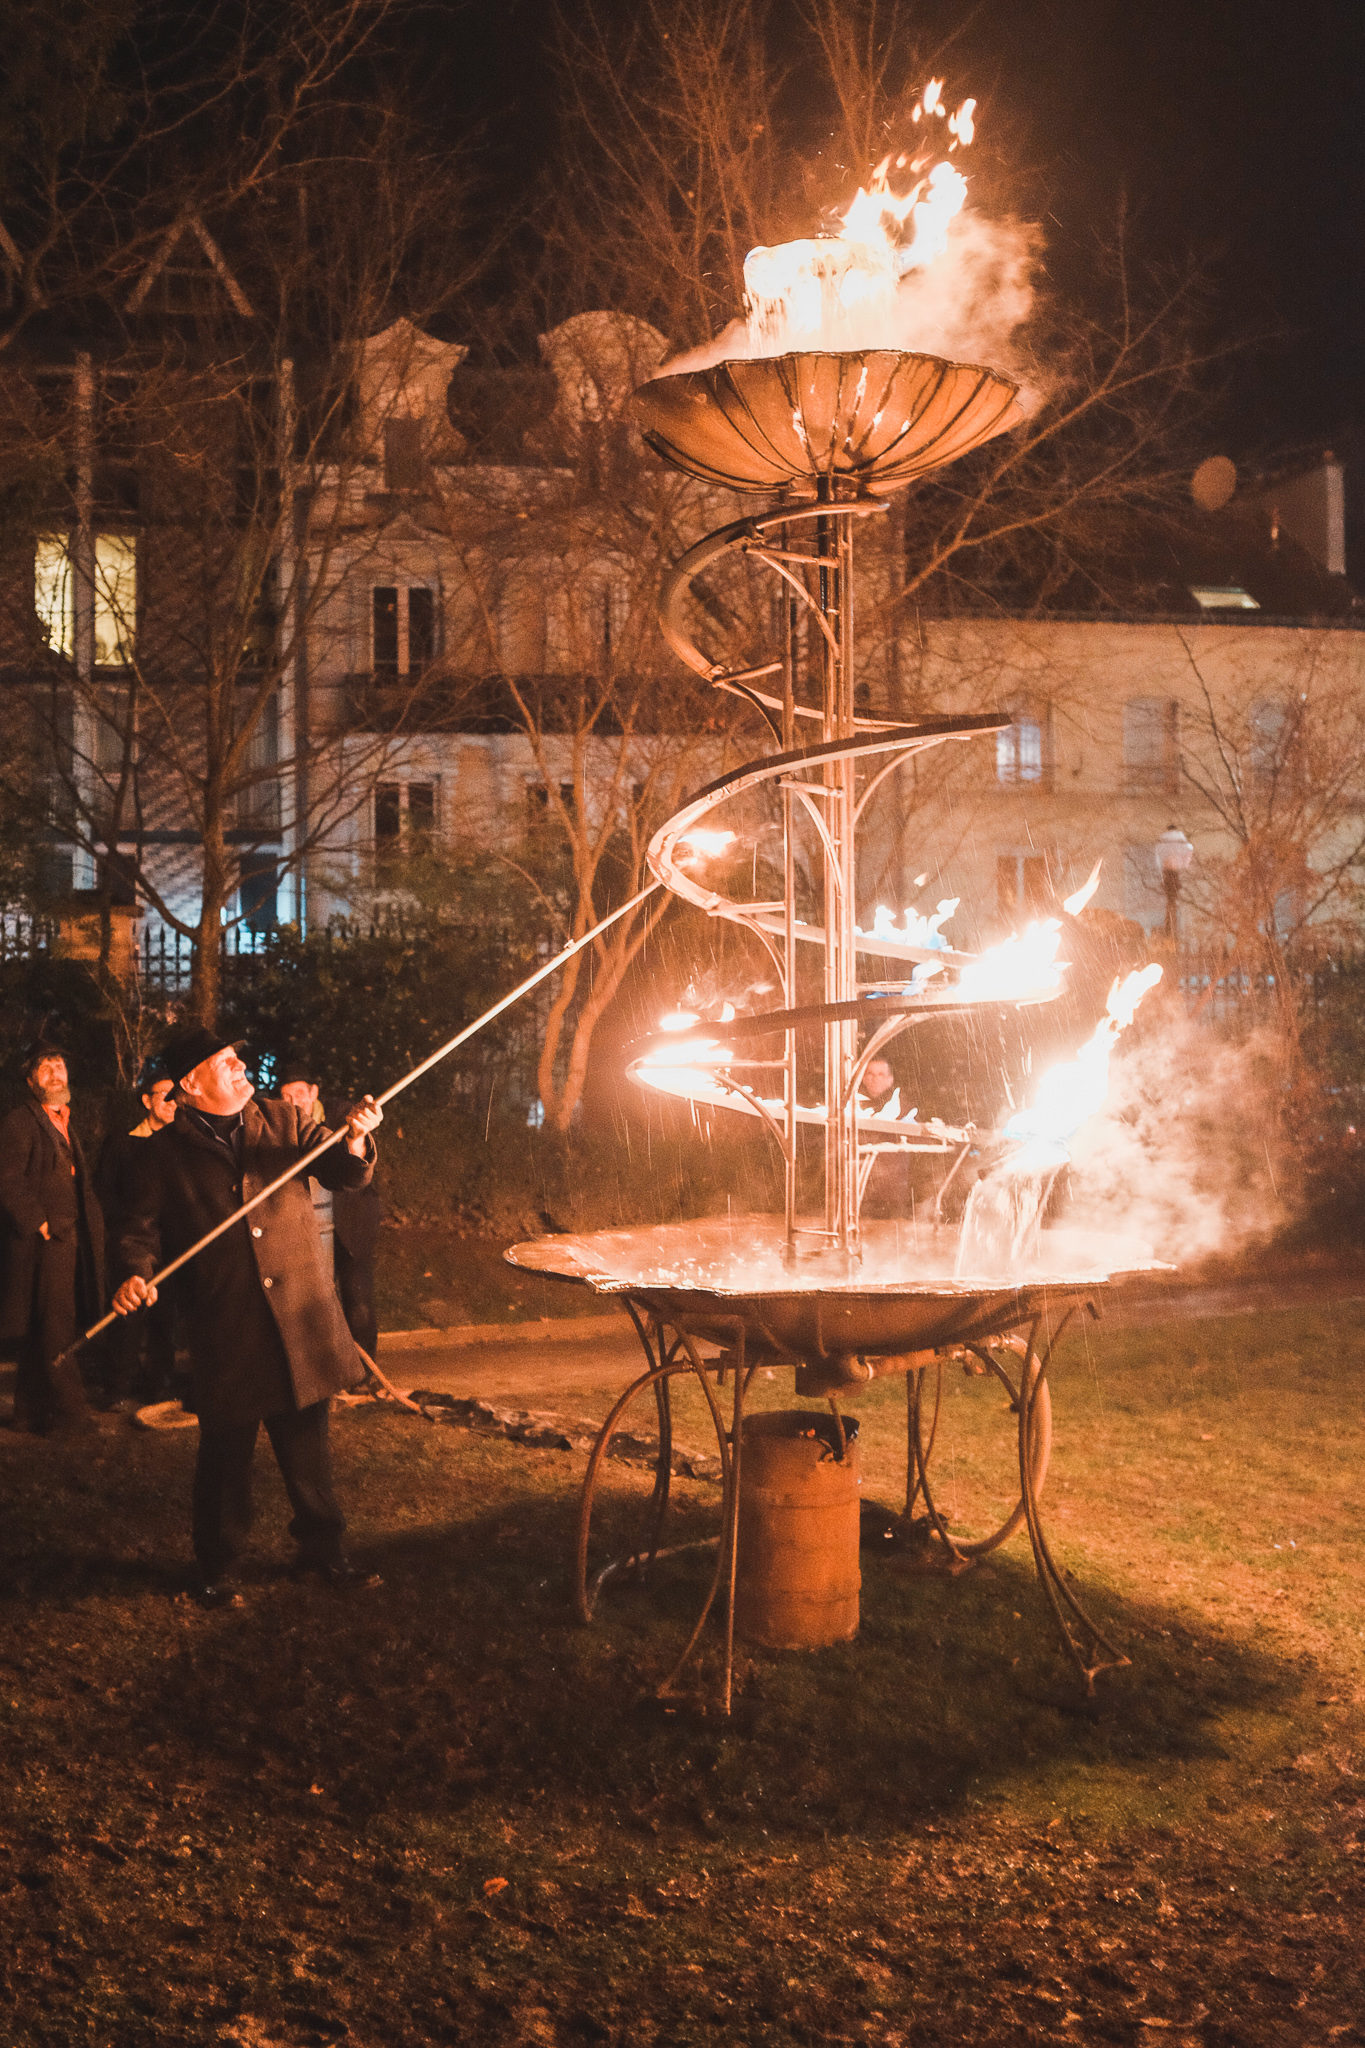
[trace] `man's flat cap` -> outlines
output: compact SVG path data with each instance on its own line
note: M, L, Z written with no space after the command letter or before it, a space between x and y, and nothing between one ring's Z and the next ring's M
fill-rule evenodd
M167 1076L177 1084L198 1066L235 1042L232 1038L198 1024L185 1027L174 1033L163 1048L161 1062Z

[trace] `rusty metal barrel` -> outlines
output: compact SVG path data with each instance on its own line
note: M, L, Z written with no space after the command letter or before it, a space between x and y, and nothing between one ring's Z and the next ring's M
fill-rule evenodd
M845 1446L840 1458L834 1417L811 1411L781 1410L755 1413L744 1421L738 1517L735 1628L750 1643L776 1648L811 1648L846 1640L856 1633L859 1621L860 1569L859 1469L855 1420L844 1418Z

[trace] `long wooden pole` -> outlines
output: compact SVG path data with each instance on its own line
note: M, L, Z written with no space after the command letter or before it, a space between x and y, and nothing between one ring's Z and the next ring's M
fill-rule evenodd
M661 884L655 879L529 975L509 993L440 1046L373 1100L382 1107L503 1013L653 893ZM319 1157L348 1136L346 1125L331 1133L323 1144L306 1153L251 1198L154 1275L147 1285L152 1289L160 1285L299 1174L309 1170ZM110 1310L60 1355L57 1364L121 1319L117 1311Z

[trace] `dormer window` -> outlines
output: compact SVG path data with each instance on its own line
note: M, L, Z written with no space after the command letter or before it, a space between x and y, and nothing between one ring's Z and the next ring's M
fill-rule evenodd
M425 480L422 444L422 423L418 418L398 417L387 420L384 427L384 457L385 489L390 492L414 491L422 488Z

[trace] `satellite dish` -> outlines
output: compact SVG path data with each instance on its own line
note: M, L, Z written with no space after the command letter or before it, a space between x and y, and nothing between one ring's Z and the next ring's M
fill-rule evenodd
M1215 512L1225 506L1232 497L1236 488L1237 474L1233 462L1225 456L1212 456L1203 461L1194 472L1191 483L1191 492L1195 504L1204 512Z

